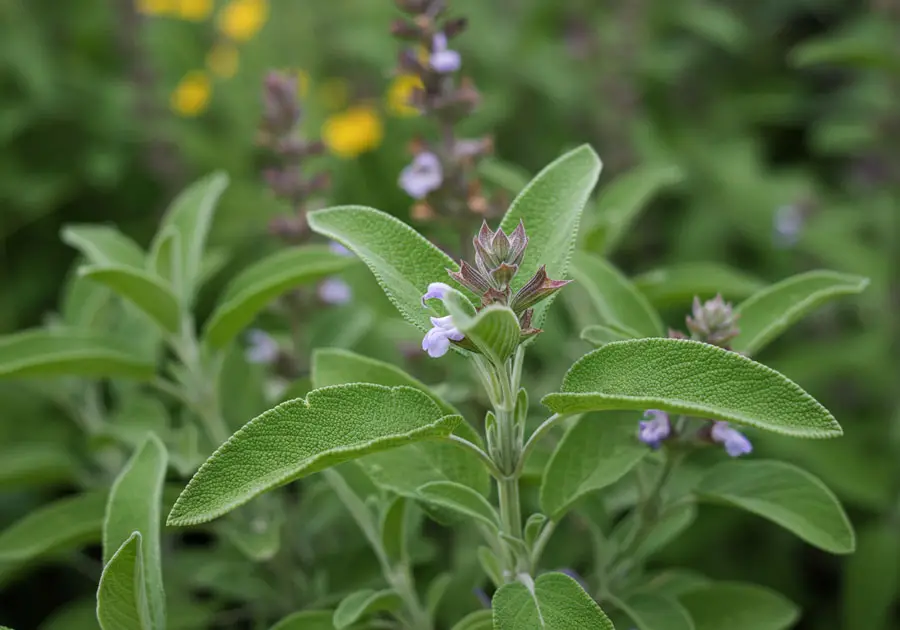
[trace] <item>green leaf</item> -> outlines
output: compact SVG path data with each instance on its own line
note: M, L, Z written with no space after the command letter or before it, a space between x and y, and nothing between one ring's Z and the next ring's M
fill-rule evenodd
M104 266L110 265L143 268L145 255L141 247L114 227L98 225L68 225L61 231L61 238L67 244L79 250L92 264Z
M407 519L407 497L400 496L394 498L385 511L381 520L381 543L386 555L392 562L405 563L408 557L407 546L407 533L406 529Z
M145 584L142 557L142 536L136 530L113 555L104 568L99 584L97 595L97 616L102 630L153 630L161 627L153 624L150 620L148 603L144 597Z
M153 319L163 330L173 333L179 332L181 321L181 308L177 297L164 283L160 278L143 270L122 266L91 266L79 268L79 274L83 277L93 280L108 287L129 301Z
M694 623L687 610L677 601L656 595L636 595L622 602L623 610L637 627L638 630L694 630Z
M512 203L500 225L508 235L522 221L528 234L529 244L512 287L517 290L533 277L542 265L546 265L548 276L554 279L563 279L567 277L569 262L576 238L583 210L598 180L602 166L600 159L590 146L583 145L563 155L547 166L525 187ZM536 306L534 312L534 326L540 328L552 298Z
M205 325L204 340L214 347L222 347L226 345L253 321L254 317L276 298L296 286L317 281L324 277L341 271L352 263L352 259L331 252L327 247L315 245L289 248L277 252L255 263L245 270L231 282L220 299L217 307Z
M104 563L111 563L113 554L136 531L140 533L142 583L143 589L141 599L147 602L152 628L162 628L165 624L165 599L162 576L160 542L160 514L163 488L167 466L167 455L164 444L151 433L125 466L111 487L107 505L103 530L103 553Z
M629 332L612 326L596 325L585 327L581 332L580 338L590 343L596 347L600 347L609 343L636 338L633 331Z
M754 460L722 462L708 471L697 487L697 492L703 497L739 507L779 524L810 544L832 553L851 553L855 547L855 539L852 527L837 498L818 478L792 464L776 461Z
M410 227L392 216L374 209L360 206L342 206L312 212L307 215L311 229L343 244L359 256L372 272L390 300L406 319L425 332L432 327L429 317L432 313L421 305L421 299L431 282L447 282L447 270L458 271L458 264Z
M521 341L521 329L518 318L510 308L500 305L490 305L483 309L475 316L471 317L461 309L454 307L453 302L448 300L445 304L452 317L453 325L465 335L467 342L471 342L480 352L488 357L496 365L502 365L515 351Z
M728 583L719 582L687 593L680 597L680 601L687 610L694 622L695 630L785 630L791 627L799 617L799 610L794 604L779 594L766 588L750 584Z
M761 280L744 272L719 263L701 262L699 263L683 263L646 272L633 279L635 287L654 305L659 308L675 306L690 305L695 296L706 300L720 293L727 300L743 299L764 288L766 284Z
M392 590L375 591L367 589L350 594L341 601L334 613L333 618L334 627L338 630L343 630L363 618L377 612L398 610L402 605L402 601L398 594Z
M183 270L180 258L182 252L180 240L182 235L173 227L169 227L155 240L147 262L147 270L163 279L176 295L184 295L183 288L184 280L181 275Z
M68 479L73 474L74 462L71 453L63 444L49 443L17 443L8 446L0 451L0 488L9 489L51 484Z
M426 605L425 607L430 617L435 618L442 602L455 577L450 573L444 572L438 574L429 584L426 593L425 601Z
M528 548L532 549L535 543L544 529L548 521L547 515L536 513L529 516L525 523L523 540Z
M447 416L429 397L414 389L406 387L391 388L367 384L352 384L314 390L305 398L286 402L252 420L220 447L199 469L180 496L168 518L169 525L191 525L214 519L268 490L337 464L369 454L421 440L447 437L462 419L457 416Z
M117 340L96 333L62 329L32 329L0 337L0 378L42 376L74 375L92 377L114 377L118 378L151 379L155 373L155 366L144 358L135 354Z
M636 439L638 420L635 414L592 413L583 417L570 427L554 452L544 473L540 494L541 508L553 520L559 520L572 505L586 494L602 489L616 482L631 470L650 450Z
M541 402L556 413L572 413L612 409L657 410L733 422L796 437L823 438L841 435L841 428L831 414L800 387L779 373L744 356L704 343L688 340L654 338L610 343L582 357L567 373L560 392L547 395Z
M99 626L96 611L96 596L91 596L75 600L53 610L51 614L42 621L39 630L98 630Z
M607 261L583 252L577 252L573 262L572 275L582 290L586 291L601 323L627 331L633 331L642 337L655 337L664 336L664 329L659 316L647 300L631 283L627 278Z
M491 610L480 610L471 613L462 619L455 625L453 626L452 630L493 630L493 619Z
M479 176L486 181L511 193L518 194L527 186L531 178L530 174L524 169L517 165L500 160L494 157L487 157L478 161L477 169Z
M316 611L300 611L291 614L277 622L270 630L334 630L333 617L335 612L326 610Z
M868 279L829 271L812 271L790 277L755 294L739 305L736 310L740 334L731 342L735 351L750 355L756 353L781 334L792 325L826 302L841 296L860 293L868 284Z
M25 563L59 550L77 548L84 544L100 542L106 495L98 493L85 493L64 498L43 505L35 509L5 529L0 535L0 563Z
M531 587L519 582L505 584L494 594L492 602L494 625L494 630L614 630L613 625L593 599L588 595L574 579L562 573L547 573L537 578Z
M892 611L900 584L900 533L894 523L886 521L869 524L859 531L857 548L845 565L843 585L843 630L855 630L859 628L870 630L887 630L891 627Z
M695 520L697 516L697 507L693 501L677 503L666 508L645 538L634 553L634 558L643 558L648 557L663 549L685 532Z
M601 254L609 254L614 250L650 200L660 189L678 182L684 177L677 167L667 165L639 167L618 176L610 183L602 187L595 213L589 214L590 228L586 231L584 243L587 250Z
M182 267L175 276L181 278L183 283L181 296L184 302L189 305L201 274L205 244L212 222L215 209L219 199L229 182L228 176L221 172L216 172L195 182L177 196L166 212L154 242L151 251L160 249L156 241L164 239L173 231L179 234L178 242L180 251L176 258Z
M457 513L476 520L496 531L499 531L500 525L499 515L490 503L481 494L470 488L450 481L438 481L423 485L418 490L421 499L428 503Z

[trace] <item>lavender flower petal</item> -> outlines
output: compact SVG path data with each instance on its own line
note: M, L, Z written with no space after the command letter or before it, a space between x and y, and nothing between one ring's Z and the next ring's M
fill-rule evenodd
M443 33L436 33L433 38L433 51L430 57L430 65L435 71L443 74L455 72L459 70L461 66L461 55L457 52L448 48L447 36Z
M639 431L638 436L640 440L652 448L656 449L660 447L662 442L670 436L671 432L671 426L668 415L664 412L659 410L647 410L644 414L644 418L649 418L649 420L643 420L639 422Z
M319 284L317 293L322 301L328 304L337 305L346 304L352 300L352 291L349 285L344 281L338 278L328 278Z
M730 426L727 422L718 421L713 424L710 435L714 441L723 445L728 455L732 457L737 457L752 452L752 445L748 438L738 431Z
M422 303L424 307L426 300L435 298L438 299L442 299L447 291L452 290L450 286L445 283L435 282L428 285L426 293L422 297Z
M266 365L274 363L278 358L280 351L277 343L269 334L262 330L256 329L251 329L247 334L248 346L245 351L245 357L248 362L253 363Z
M421 199L440 187L443 181L443 171L439 158L433 153L426 151L416 155L412 163L402 170L399 179L399 185L407 194L416 199Z

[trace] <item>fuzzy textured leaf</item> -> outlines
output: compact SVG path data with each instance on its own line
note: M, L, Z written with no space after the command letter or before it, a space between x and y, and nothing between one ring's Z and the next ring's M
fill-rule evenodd
M719 263L703 262L700 263L684 263L648 271L634 278L633 282L636 288L655 306L660 308L674 306L690 305L695 296L706 300L720 293L727 300L743 299L764 288L765 282L745 272Z
M819 270L796 275L768 287L753 295L737 307L739 334L732 342L732 347L737 351L748 355L755 354L795 323L826 302L842 296L861 293L870 282L866 278L829 271Z
M406 319L423 331L429 330L432 326L429 319L430 311L422 307L421 300L431 282L447 282L447 270L458 271L459 267L455 262L412 228L392 216L378 210L361 206L341 206L312 212L307 215L310 227L315 231L343 244L361 258L375 276L387 296Z
M779 524L810 544L832 553L851 553L855 547L855 535L849 520L835 495L815 476L791 464L777 461L753 460L723 462L710 469L700 482L697 491L703 497L742 508Z
M512 284L515 289L521 288L544 264L550 278L557 279L566 279L570 260L584 208L598 180L602 167L600 159L590 146L584 144L558 158L543 169L521 192L512 203L500 225L508 235L522 221L530 240L518 274ZM534 326L539 328L552 298L536 306L534 313Z
M637 423L637 414L593 413L584 416L570 427L554 452L545 470L540 492L541 509L554 520L559 520L570 507L585 494L602 489L616 482L631 470L650 450L636 439Z
M402 601L398 594L392 590L373 591L368 589L358 591L349 595L342 600L335 611L333 617L333 623L336 630L342 630L349 627L361 619L377 612L396 610L402 605Z
M0 563L24 563L61 549L76 548L84 544L100 542L106 495L99 493L85 493L57 500L40 506L6 528L0 535Z
M145 590L140 599L147 601L152 627L161 629L165 624L165 597L163 589L160 542L161 501L167 466L167 455L164 444L151 433L125 466L111 487L107 505L103 530L103 553L104 563L109 563L119 548L135 531L140 533L142 585Z
M143 267L145 255L141 247L114 227L99 225L68 225L61 231L61 239L67 244L79 250L92 264L101 265L120 265L138 268Z
M151 379L155 373L155 366L145 358L136 354L117 340L93 332L59 329L32 329L0 337L0 378L42 376L75 375L93 377L108 377L142 379Z
M679 598L681 603L688 611L694 623L695 630L785 630L791 627L799 617L799 609L790 601L778 593L766 588L749 584L718 582L705 587L690 591Z
M587 326L582 330L580 335L581 339L590 343L596 347L600 347L609 343L617 341L622 341L635 338L633 331L627 331L609 326L599 325Z
M495 592L492 603L495 630L614 630L613 625L597 604L573 578L561 573L547 573L537 578L531 589L521 582L507 583Z
M559 414L612 409L658 410L733 422L791 436L810 438L823 438L841 435L842 431L838 423L826 409L795 383L779 373L744 356L708 344L689 340L654 338L610 343L582 357L567 373L560 392L547 395L542 403Z
M498 305L491 305L483 309L473 317L468 316L464 311L454 308L451 302L446 302L449 311L453 318L453 323L480 352L490 358L495 365L502 365L515 351L521 340L521 329L518 319L509 307Z
M190 525L210 520L222 515L266 491L337 464L369 454L422 440L445 437L453 431L461 420L459 416L448 416L425 394L408 387L389 387L367 384L352 384L314 390L306 398L285 402L252 420L230 438L199 469L180 496L168 518L169 525Z
M654 595L635 595L623 602L624 611L631 619L633 623L637 626L637 630L694 630L694 623L687 610L676 600Z
M97 591L97 617L102 630L154 630L162 627L151 622L148 604L143 594L145 588L142 555L142 536L136 530L115 552L104 568Z
M572 268L572 276L582 289L587 292L599 318L599 323L635 331L639 337L653 337L664 336L664 329L659 316L650 304L645 296L640 293L623 274L607 261L583 252L577 252L574 258Z
M429 504L452 511L467 517L475 519L495 530L499 530L500 526L499 516L493 506L480 494L471 488L457 483L445 481L438 481L423 485L418 490L419 497Z
M218 305L205 326L204 338L212 347L224 347L250 323L256 315L277 297L296 286L317 281L324 277L341 271L354 261L350 258L331 252L327 247L315 245L281 250L255 263L246 269L231 282L220 299Z
M123 266L104 266L83 267L78 271L81 276L95 281L108 287L132 303L149 316L163 329L171 333L177 333L180 327L181 311L178 298L159 276L142 270Z

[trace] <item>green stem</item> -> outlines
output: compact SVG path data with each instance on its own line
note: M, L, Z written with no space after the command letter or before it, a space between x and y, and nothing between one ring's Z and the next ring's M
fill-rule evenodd
M500 479L504 476L495 463L485 451L475 444L457 435L452 434L447 438L451 443L463 449L471 452L477 456L488 469L492 476L496 479Z
M569 416L565 414L555 414L546 420L534 431L525 444L522 450L522 454L519 463L519 469L517 473L521 474L521 470L524 466L528 457L541 439L554 427Z

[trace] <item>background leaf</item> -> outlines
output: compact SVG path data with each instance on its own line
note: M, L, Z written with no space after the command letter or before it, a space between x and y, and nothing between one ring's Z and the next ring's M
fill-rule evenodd
M521 328L518 319L513 311L507 307L499 305L491 305L483 309L473 317L469 315L462 310L454 307L453 301L446 301L447 308L453 319L454 324L466 337L466 341L471 343L482 353L491 359L495 365L502 365L515 351L521 340Z
M97 595L97 616L102 630L152 630L163 627L151 624L147 602L143 594L145 588L142 558L142 536L136 530L115 552L105 567L100 579Z
M402 605L402 601L397 593L392 590L375 591L371 590L361 590L349 595L342 600L335 611L333 617L334 627L338 630L342 630L349 627L356 622L367 616L371 615L377 612L396 610Z
M532 592L522 582L514 582L503 585L494 595L492 602L495 630L523 630L527 629L568 630L614 630L613 625L593 599L587 594L575 580L561 573L547 573L536 578Z
M145 255L141 247L114 227L108 226L85 224L87 225L68 225L61 231L61 238L64 242L77 249L93 264L102 265L120 265L138 268L143 268Z
M171 333L178 333L181 323L181 307L177 297L161 278L142 270L121 266L92 266L80 268L79 272L83 277L93 280L108 287L129 301L153 319L162 329Z
M460 514L469 518L475 519L495 530L500 528L499 516L493 506L480 494L476 491L463 485L447 481L436 481L421 486L418 490L418 494L425 502Z
M633 281L636 288L656 307L689 306L696 295L702 300L715 297L719 293L727 300L743 299L764 288L765 282L745 272L719 263L707 262L685 263L652 270L635 277Z
M638 630L694 630L694 623L687 610L677 601L656 595L636 595L623 602L624 611L636 625Z
M559 414L609 409L659 410L735 422L787 435L811 438L833 437L841 434L841 429L829 412L797 385L777 372L741 355L704 343L688 340L653 338L610 343L584 356L566 373L561 392L550 394L543 399L543 404Z
M889 522L877 522L860 529L855 552L846 562L843 584L842 629L849 630L864 628L872 630L888 630L892 625L892 613L900 583L900 533L895 525Z
M754 585L746 584L719 582L706 587L693 590L681 596L680 601L690 614L696 630L785 630L793 626L799 615L799 610L794 604L779 594L766 588Z
M334 630L333 617L335 612L331 611L317 611L301 611L293 613L282 619L269 629L271 630Z

